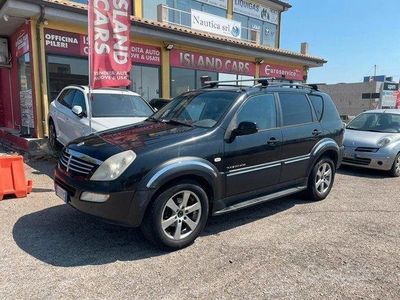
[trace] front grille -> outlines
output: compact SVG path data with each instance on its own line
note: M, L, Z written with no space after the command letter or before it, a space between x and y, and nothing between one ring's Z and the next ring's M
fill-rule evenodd
M78 175L85 176L91 175L98 166L100 163L96 163L94 159L93 162L89 162L88 159L85 159L84 155L68 149L65 149L63 152L59 161L64 170L70 173L74 173Z
M359 147L355 149L355 151L360 152L365 152L374 153L378 151L379 149L380 148L366 147Z
M371 163L371 159L365 158L343 158L343 162L346 163L354 164L359 165L364 165L366 166L370 164Z

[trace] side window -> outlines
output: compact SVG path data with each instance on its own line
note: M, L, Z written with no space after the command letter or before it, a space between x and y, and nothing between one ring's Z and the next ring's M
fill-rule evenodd
M72 108L73 98L74 100L75 90L73 89L69 89L71 90L66 90L61 96L58 101L63 105L69 108Z
M340 120L340 116L337 109L335 104L331 98L330 96L326 95L324 96L325 100L324 102L325 104L323 117L325 119L323 120L336 121Z
M293 125L309 123L313 121L312 112L309 102L307 98L304 94L284 93L279 93L282 111L283 121L283 126L291 126Z
M72 105L71 107L76 106L81 106L84 113L86 113L86 107L84 94L80 91L76 90L78 91L75 91L75 94Z
M317 119L320 121L322 117L324 106L323 98L321 96L313 95L308 95L310 99L316 113Z
M237 116L237 124L238 124L244 121L252 122L256 123L259 130L271 129L277 127L277 118L276 111L275 98L273 94L265 94L261 95L255 96L249 99L240 110Z

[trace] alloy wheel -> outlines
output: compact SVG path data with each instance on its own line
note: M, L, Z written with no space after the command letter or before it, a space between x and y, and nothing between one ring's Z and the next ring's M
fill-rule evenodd
M317 192L321 195L325 194L329 189L331 185L332 179L332 168L330 164L326 162L324 162L324 163L320 165L316 174L315 183L315 187Z
M396 174L400 174L400 157L399 155L396 159L395 164L395 170Z
M194 192L187 190L183 190L173 195L165 204L161 216L161 226L164 233L168 238L175 240L181 240L192 234L199 225L202 211L201 203L199 197Z

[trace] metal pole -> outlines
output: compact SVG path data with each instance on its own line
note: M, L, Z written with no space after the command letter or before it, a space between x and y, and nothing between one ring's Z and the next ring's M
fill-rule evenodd
M91 57L92 45L92 38L93 38L90 30L90 26L91 18L90 19L91 14L91 10L94 4L90 2L93 0L89 0L88 2L89 6L88 21L88 36L89 40L88 41L88 68L89 66L88 79L89 83L88 86L89 90L88 97L88 113L89 125L90 135L92 132L92 82L92 73L91 75L92 69L92 61Z

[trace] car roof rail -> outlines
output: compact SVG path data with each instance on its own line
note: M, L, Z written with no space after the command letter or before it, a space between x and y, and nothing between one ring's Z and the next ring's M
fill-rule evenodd
M290 82L284 83L286 82L281 82L279 83L275 83L271 84L271 87L287 87L301 89L299 88L307 89L305 88L310 89L315 91L319 91L318 86L319 85L313 84L307 84Z
M202 76L201 78L202 88L215 88L221 86L227 86L242 87L236 83L251 82L257 82L258 84L253 86L254 87L257 86L268 87L270 78L259 78L249 79L235 80L215 81L211 81L209 76ZM252 87L252 86L241 86L244 87Z

